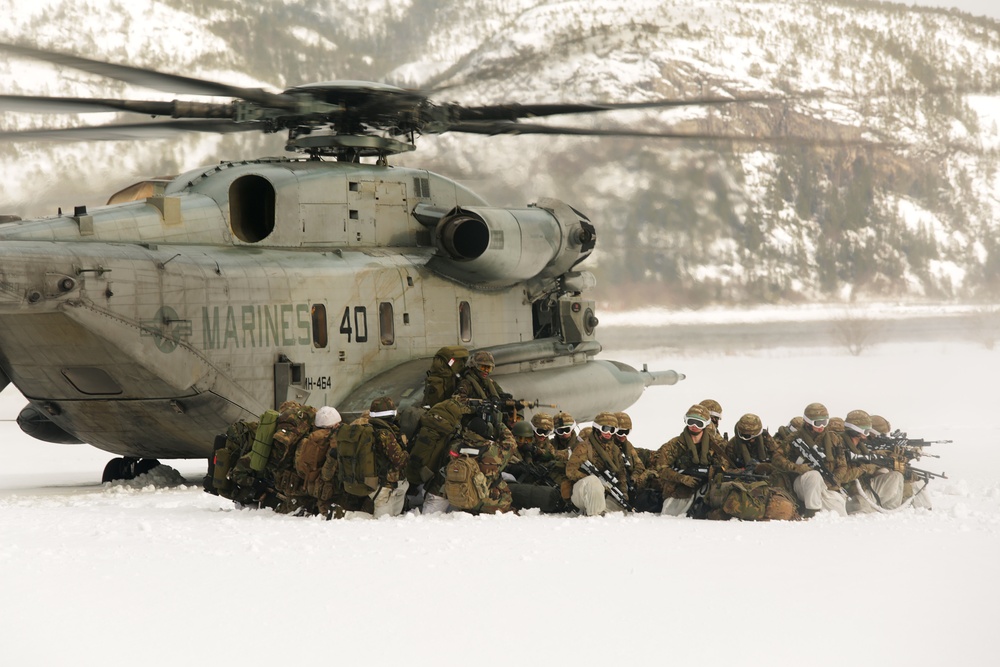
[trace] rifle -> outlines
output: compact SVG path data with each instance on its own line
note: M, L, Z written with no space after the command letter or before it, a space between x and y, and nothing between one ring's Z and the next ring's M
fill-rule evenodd
M678 471L682 474L690 476L705 482L710 481L720 474L723 481L739 481L744 480L767 481L770 476L754 473L751 468L738 469L730 470L712 469L708 467L697 467Z
M823 457L817 452L815 448L807 443L800 437L795 437L789 442L799 454L811 467L819 472L827 483L836 486L840 486L832 474L823 464Z
M551 476L551 464L534 463L522 462L516 463L511 463L506 466L505 471L516 477L517 483L554 487L558 486Z
M914 477L928 481L933 478L948 479L945 473L940 474L925 470L913 468L909 468L910 472L914 474Z
M625 493L618 487L618 477L608 470L599 470L591 461L587 460L580 465L580 471L586 474L593 475L599 479L604 487L607 493L611 495L613 499L627 511L632 512L634 510Z

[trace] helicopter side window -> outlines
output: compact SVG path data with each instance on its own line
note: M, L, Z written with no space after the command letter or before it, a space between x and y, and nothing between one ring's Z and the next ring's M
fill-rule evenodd
M472 339L472 329L471 306L466 300L459 303L459 314L460 336L462 342L470 342Z
M328 344L328 335L326 309L324 304L314 304L311 309L312 328L313 336L313 346L316 348L326 348Z
M379 319L380 341L383 346L389 346L393 345L395 340L394 329L394 320L393 307L390 302L381 302L379 305Z
M276 197L273 185L265 178L255 175L246 175L235 180L231 185L229 190L230 220L233 233L238 239L247 243L256 243L266 238L273 231L275 224L275 203Z

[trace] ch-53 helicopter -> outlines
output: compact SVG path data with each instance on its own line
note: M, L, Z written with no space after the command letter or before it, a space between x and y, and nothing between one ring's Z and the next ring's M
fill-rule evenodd
M699 138L697 134L590 129L523 123L525 118L646 108L775 101L767 96L608 104L513 104L478 106L433 103L425 93L377 83L342 81L302 85L275 93L2 43L4 52L175 94L233 98L229 103L0 95L0 110L33 113L130 112L163 118L127 124L0 132L3 141L136 139L180 132L287 132L287 149L299 157L223 162L165 179L151 179L113 195L107 206L42 219L10 221L0 225L0 388L12 382L30 402L18 418L23 430L42 441L89 444L120 456L105 469L105 480L134 476L158 458L210 458L214 435L236 420L249 419L289 399L360 414L375 395L389 394L403 407L419 400L429 360L442 345L461 345L494 353L498 380L514 396L552 401L583 420L602 410L628 408L648 386L677 383L684 375L598 359L596 304L582 295L596 280L579 266L596 247L597 225L562 200L543 199L523 208L496 208L460 184L425 170L390 166L388 156L413 149L417 135L442 133L614 135Z

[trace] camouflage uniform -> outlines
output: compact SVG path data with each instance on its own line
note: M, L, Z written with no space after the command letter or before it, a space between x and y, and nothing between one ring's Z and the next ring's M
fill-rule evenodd
M455 392L455 396L464 399L473 399L486 400L499 398L500 394L504 393L501 387L492 379L491 374L495 366L494 356L488 351L479 350L469 357L467 364L458 381Z
M731 467L720 438L707 427L711 422L710 411L701 404L690 406L684 418L686 425L681 434L662 445L653 457L654 466L661 483L664 502L660 513L676 516L685 515L694 503L696 490L703 485L703 481L693 476L684 474L683 470L701 467L713 467L722 470ZM690 422L700 420L704 426L700 428Z
M455 443L452 452L452 456L457 456L464 445L480 450L476 461L487 482L489 493L477 510L456 510L479 514L505 513L512 509L511 490L501 475L515 453L516 445L513 435L505 426L501 426L501 436L495 440L488 439L477 433L471 428L463 429L461 440Z
M585 473L579 467L588 460L598 469L610 471L617 479L619 488L628 498L628 475L627 462L621 450L614 442L613 435L618 427L618 421L614 413L602 412L594 418L594 427L586 430L582 433L583 439L573 449L567 464L566 473L568 479L573 482L571 501L584 515L603 515L609 508L603 483L596 476ZM612 501L611 509L622 510ZM611 428L606 432L602 427Z
M797 503L792 487L796 466L785 457L782 449L764 428L760 419L756 414L746 413L736 423L734 437L729 440L725 449L727 457L736 469L745 469L756 475L766 475L766 481L741 481L737 483L758 487L763 484L769 498L763 519L790 519L799 517L796 508ZM771 512L773 502L769 499L781 494L780 507ZM732 514L732 509L724 502L721 507L728 513ZM736 518L746 519L747 517L733 514ZM755 488L754 492L760 492L759 488Z
M824 509L846 516L846 497L840 490L840 479L846 478L843 469L838 479L837 470L842 464L842 459L840 438L826 427L829 421L829 414L825 406L819 403L812 403L805 407L802 427L789 434L785 440L778 441L787 460L794 463L794 472L798 473L793 482L793 490L802 503L808 515ZM821 456L823 468L838 481L830 485L825 481L821 472L813 469L804 461L791 443L795 438L800 438Z
M565 412L559 412L553 418L553 425L554 431L552 441L552 445L557 459L568 464L571 451L581 442L580 438L575 428L576 422L573 416ZM568 477L561 480L561 492L563 500L569 503L571 495L573 483ZM560 430L565 431L568 427L570 431L560 434Z
M394 402L388 397L383 396L373 400L368 415L357 420L353 423L367 423L374 428L373 450L375 455L375 464L380 487L368 496L372 501L372 514L376 518L386 515L395 516L401 513L404 505L406 492L409 486L404 473L408 460L408 454L401 444L396 419L396 410Z
M624 412L619 412L614 414L618 421L618 426L614 436L614 441L623 455L625 461L629 485L629 500L641 511L652 511L644 506L655 496L659 500L655 504L658 512L662 503L660 492L660 485L655 470L647 467L646 462L649 458L644 461L638 449L633 446L628 437L633 425L630 416ZM639 507L640 496L643 498L643 508Z
M845 419L845 431L842 435L843 447L849 466L862 472L848 490L852 497L848 504L848 513L876 511L875 504L887 509L896 509L902 505L904 493L904 478L902 473L884 468L869 461L870 453L866 445L865 440L873 425L871 417L864 410L852 410Z
M902 498L904 502L912 497L912 506L932 510L932 503L926 487L928 482L926 479L915 479L910 471L908 462L896 464L902 469L904 481ZM871 415L872 430L881 436L888 436L891 432L891 425L884 417L877 415Z

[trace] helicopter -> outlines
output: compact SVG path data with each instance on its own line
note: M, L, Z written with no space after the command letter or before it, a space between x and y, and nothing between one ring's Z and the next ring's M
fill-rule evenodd
M295 86L280 92L246 88L13 44L0 44L0 51L178 95L231 98L231 102L169 101L0 95L0 110L29 113L124 112L152 117L141 122L62 128L0 131L3 141L137 140L193 132L285 132L288 157L225 161L172 176L145 180L113 195L105 206L44 218L0 222L0 389L12 382L29 402L17 419L22 430L41 441L88 444L116 455L105 470L104 481L135 476L162 458L211 458L215 433L289 400L336 407L346 416L361 414L376 395L391 395L401 409L419 402L429 361L440 347L458 345L493 353L496 379L515 396L544 401L585 420L602 410L625 410L650 386L674 384L685 377L674 370L653 371L599 358L597 305L584 294L597 280L580 266L596 248L598 225L566 202L545 197L520 208L496 207L452 179L421 169L392 166L389 157L414 150L417 136L444 133L627 136L713 140L719 135L531 124L524 119L636 109L785 101L765 95L601 104L502 104L475 106L433 102L429 93L374 82L334 81Z

